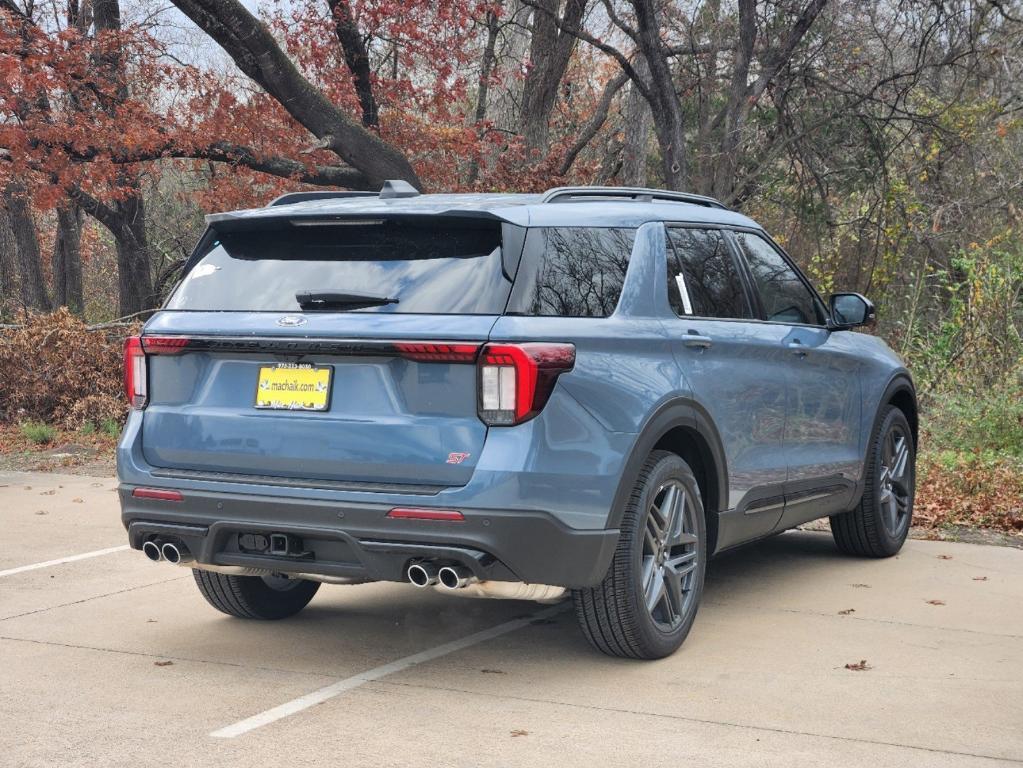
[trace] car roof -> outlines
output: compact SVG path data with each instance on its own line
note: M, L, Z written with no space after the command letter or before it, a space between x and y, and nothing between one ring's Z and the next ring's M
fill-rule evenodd
M375 195L348 197L327 197L290 203L283 200L266 207L212 214L206 217L208 225L220 229L246 228L246 224L257 226L269 219L339 219L370 216L451 216L489 218L520 226L571 226L634 227L653 221L718 224L761 229L752 219L715 204L656 199L650 200L593 198L582 200L545 202L545 194L466 193L462 194L422 194L406 197L383 198Z

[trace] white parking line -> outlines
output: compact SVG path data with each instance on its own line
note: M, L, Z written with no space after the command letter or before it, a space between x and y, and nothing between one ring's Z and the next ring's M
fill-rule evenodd
M63 564L105 555L130 549L129 545L122 545L120 546L89 552L58 559L22 566L0 571L0 577L9 576L24 572Z
M297 713L371 682L420 664L495 638L522 628L539 619L548 618L566 609L564 605L558 605L523 618L516 619L375 668L355 675L215 731L209 735L216 738L233 738Z

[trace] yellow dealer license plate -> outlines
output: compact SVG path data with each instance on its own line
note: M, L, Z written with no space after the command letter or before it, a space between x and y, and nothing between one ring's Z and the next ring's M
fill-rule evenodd
M332 367L317 367L307 364L284 364L260 367L255 404L255 408L268 409L313 411L325 411L329 407Z

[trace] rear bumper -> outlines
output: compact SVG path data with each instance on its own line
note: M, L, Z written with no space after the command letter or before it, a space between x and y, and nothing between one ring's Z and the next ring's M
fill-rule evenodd
M584 530L568 528L549 513L460 509L465 519L460 522L396 519L385 517L392 504L289 499L255 494L184 491L182 502L132 497L133 484L122 483L119 489L123 520L132 547L140 550L145 539L157 536L182 541L200 564L259 568L284 573L308 573L373 580L402 581L410 562L422 559L464 564L481 580L520 581L569 587L593 586L604 577L617 544L618 530ZM245 534L269 535L286 533L300 543L296 555L271 555L246 546L253 539L240 539Z

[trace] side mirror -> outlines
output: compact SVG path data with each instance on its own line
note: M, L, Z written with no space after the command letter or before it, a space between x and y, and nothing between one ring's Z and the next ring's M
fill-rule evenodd
M831 318L829 326L835 330L841 330L864 326L873 326L876 322L876 311L873 303L859 293L838 293L831 295L829 302Z

